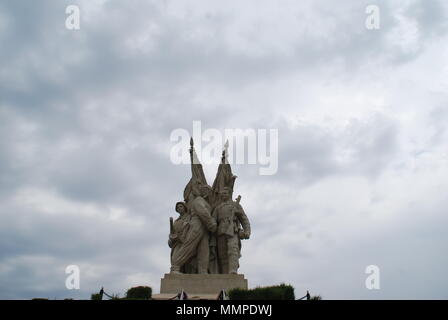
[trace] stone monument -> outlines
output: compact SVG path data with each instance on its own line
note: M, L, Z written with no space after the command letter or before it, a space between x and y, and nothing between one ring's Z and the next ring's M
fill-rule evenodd
M190 155L192 175L184 190L183 200L176 203L175 210L179 215L176 219L170 218L170 231L167 245L171 248L171 270L161 281L160 294L169 296L175 295L183 290L190 295L218 295L220 291L235 288L247 289L248 285L244 275L238 274L239 262L241 255L241 240L249 239L251 233L250 222L240 202L242 196L238 196L236 200L232 200L234 184L236 177L232 173L231 167L228 161L228 143L226 142L216 176L212 188L208 185L201 165L195 151L192 137L190 143Z

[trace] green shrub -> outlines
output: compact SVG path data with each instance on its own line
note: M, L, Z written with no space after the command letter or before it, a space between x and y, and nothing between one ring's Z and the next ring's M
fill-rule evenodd
M291 285L281 284L276 286L260 287L256 288L247 290L243 289L233 289L229 291L229 296L230 300L295 300L294 289Z
M91 300L101 300L101 294L99 293L95 293L91 294Z
M126 295L126 299L141 299L146 300L151 299L152 294L152 290L151 287L145 286L137 286L139 287L134 287L127 290Z

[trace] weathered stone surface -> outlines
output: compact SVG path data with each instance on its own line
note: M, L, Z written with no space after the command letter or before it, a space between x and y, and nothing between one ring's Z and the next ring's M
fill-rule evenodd
M218 294L223 289L227 291L234 288L248 289L248 281L245 279L243 274L178 274L168 273L170 274L165 274L163 279L161 279L161 285L160 294L172 294L174 295L182 290L182 289L190 296L197 294Z
M171 266L170 270L172 274L237 274L241 255L241 240L249 239L251 234L250 222L240 202L241 195L234 201L232 199L234 184L236 178L233 174L227 158L227 149L228 143L226 143L216 177L212 187L208 186L202 167L195 152L192 138L190 144L190 153L192 176L184 190L184 200L176 203L175 209L179 216L176 220L170 217L170 232L168 240L168 244L171 249Z
M188 295L188 300L217 300L218 296L218 294L191 294L193 295ZM171 294L153 294L152 296L152 300L173 300L173 298L177 295L175 294L169 293Z

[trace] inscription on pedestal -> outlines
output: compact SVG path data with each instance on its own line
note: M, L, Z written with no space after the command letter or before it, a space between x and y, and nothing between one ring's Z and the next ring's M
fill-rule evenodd
M222 289L227 291L235 288L248 289L248 281L245 279L243 274L165 274L164 278L161 281L161 286L160 293L163 294L170 293L175 294L181 291L182 289L189 294L218 294Z

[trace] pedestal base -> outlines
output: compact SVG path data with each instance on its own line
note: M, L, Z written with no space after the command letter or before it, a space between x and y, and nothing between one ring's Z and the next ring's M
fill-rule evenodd
M183 289L188 295L218 295L220 291L224 289L227 291L235 288L248 289L248 281L245 279L243 274L173 274L165 274L163 279L161 279L161 285L160 294L172 294L174 295L178 293Z

